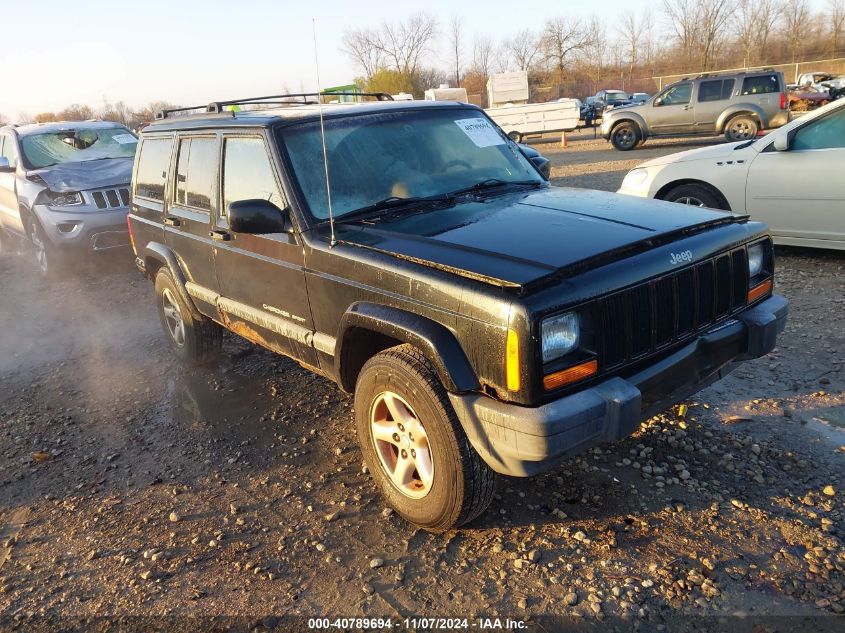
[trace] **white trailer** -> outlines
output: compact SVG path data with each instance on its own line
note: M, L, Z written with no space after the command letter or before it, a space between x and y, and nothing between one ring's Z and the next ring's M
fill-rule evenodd
M467 103L468 99L466 88L451 88L446 85L442 85L438 88L427 89L424 94L424 99L427 101L451 101Z
M511 72L500 73L491 75L487 82L488 100L489 107L494 109L502 106L508 103L515 104L527 104L529 97L529 92L528 75L526 71L513 71Z
M513 139L520 143L525 136L556 132L568 132L576 129L580 118L580 109L576 100L572 99L564 99L552 102L520 105L508 104L501 107L487 109L485 112Z

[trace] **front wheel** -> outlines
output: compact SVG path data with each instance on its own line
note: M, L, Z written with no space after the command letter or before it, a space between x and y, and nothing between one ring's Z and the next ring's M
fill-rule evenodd
M432 532L441 532L469 522L484 512L492 500L495 489L495 474L472 448L457 419L448 397L431 364L418 349L407 344L378 353L365 364L358 378L355 391L355 413L357 432L365 461L387 502L397 513L410 522Z
M627 122L623 122L616 125L612 130L610 140L614 148L620 151L628 151L634 149L638 143L640 139L639 129L633 123Z
M163 267L157 274L155 280L155 287L160 320L174 353L184 362L191 365L199 365L214 359L222 348L222 326L204 317L195 318L178 291L170 271Z
M755 119L749 116L737 116L730 120L725 130L725 136L727 141L732 142L745 141L756 137L758 129L758 125Z
M69 271L74 262L68 254L62 252L50 242L37 218L34 214L30 216L27 229L32 250L35 258L35 262L42 277L49 280L56 280Z
M714 192L703 185L695 184L685 184L676 187L669 191L663 199L667 201L691 206L702 207L725 210L725 206Z

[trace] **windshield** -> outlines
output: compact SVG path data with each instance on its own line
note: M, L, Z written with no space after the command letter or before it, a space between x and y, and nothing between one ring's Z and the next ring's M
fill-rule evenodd
M58 131L22 136L21 145L23 156L32 168L41 168L61 163L90 161L111 158L133 158L137 145L137 139L126 127L115 127L111 128L69 128Z
M485 181L544 183L538 172L513 143L480 112L462 108L432 111L386 112L324 120L333 213L336 218L393 198L426 198L453 193ZM299 183L313 217L320 220L329 218L319 121L281 128L280 133Z
M607 100L628 100L628 94L624 92L611 91L607 91L606 96Z

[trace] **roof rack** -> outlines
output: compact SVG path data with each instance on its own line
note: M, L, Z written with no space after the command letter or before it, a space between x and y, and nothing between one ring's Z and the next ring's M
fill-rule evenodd
M298 93L245 98L223 101L216 101L203 106L194 106L162 110L155 114L156 121L167 118L172 114L200 110L207 114L221 114L226 113L225 107L237 105L273 105L278 106L315 104L319 101L308 101L308 97L338 97L343 96L366 97L374 97L379 101L393 101L393 97L387 93L379 92L313 92L309 93ZM302 99L302 101L292 101L292 99Z

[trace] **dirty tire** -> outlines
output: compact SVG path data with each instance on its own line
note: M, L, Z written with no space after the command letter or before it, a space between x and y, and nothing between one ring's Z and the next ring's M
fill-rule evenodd
M35 263L42 278L53 281L61 278L69 273L75 262L73 257L66 253L62 252L51 243L45 234L36 216L32 214L29 218L27 229L29 240Z
M377 354L364 365L358 378L355 391L355 413L357 432L365 461L388 504L406 520L431 532L442 532L472 521L486 510L494 496L496 475L472 448L454 412L447 394L430 362L418 349L410 345L401 345ZM386 392L394 393L409 404L424 428L430 448L433 476L429 491L422 498L411 498L393 483L378 454L371 424L375 403Z
M634 149L640 141L640 133L639 129L634 123L625 121L614 126L611 132L610 140L613 147L620 151L628 151Z
M667 201L699 207L704 207L715 209L727 210L724 204L720 199L711 189L706 186L698 184L691 183L677 186L668 192L663 199Z
M732 142L743 141L756 138L757 132L759 128L757 121L753 117L746 115L739 115L729 120L725 128L725 137L727 141Z
M523 136L520 132L514 131L512 131L508 133L508 137L512 140L517 143L521 143L523 138Z
M163 329L172 349L179 359L187 364L196 366L210 362L217 357L222 347L222 339L223 327L203 316L196 320L177 290L175 282L168 268L163 268L156 274L155 285L157 306ZM181 319L181 328L176 323L176 318ZM181 335L177 334L181 330Z

